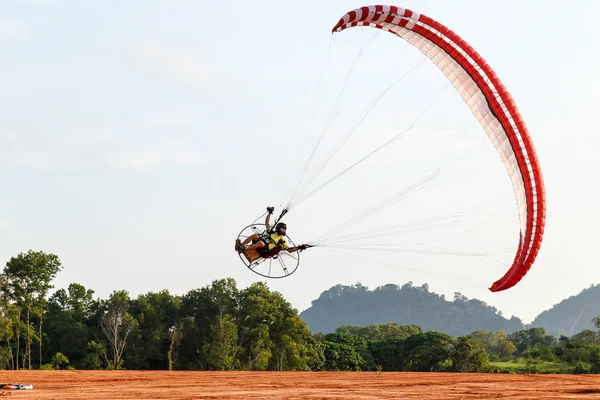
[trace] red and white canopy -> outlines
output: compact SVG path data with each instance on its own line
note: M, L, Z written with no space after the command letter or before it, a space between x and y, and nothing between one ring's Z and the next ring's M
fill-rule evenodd
M510 288L520 281L531 267L538 253L543 237L545 221L545 191L540 165L531 138L523 120L512 98L493 70L474 49L456 34L446 27L433 19L410 10L394 6L375 5L358 8L345 14L333 28L332 32L340 32L348 28L359 26L370 26L390 32L409 42L429 58L445 75L460 94L489 137L499 154L507 170L515 192L521 223L519 245L513 264L505 274L491 286L490 290L495 292Z

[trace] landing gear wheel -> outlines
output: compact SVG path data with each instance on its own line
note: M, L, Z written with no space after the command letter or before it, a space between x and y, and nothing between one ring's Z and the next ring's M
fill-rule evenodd
M296 271L300 262L300 252L290 253L282 249L280 252L269 257L265 258L261 257L258 253L251 254L247 251L238 251L240 258L247 268L259 275L267 278L278 279L288 277ZM239 234L237 240L242 242L250 236L254 234L262 235L266 230L266 225L262 224L253 224L244 228ZM294 242L285 234L285 239L290 247L295 247Z

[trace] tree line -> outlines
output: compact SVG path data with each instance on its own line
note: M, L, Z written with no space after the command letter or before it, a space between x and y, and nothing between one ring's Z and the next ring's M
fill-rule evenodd
M207 370L410 371L502 372L494 363L525 359L520 371L534 372L540 363L561 363L571 367L570 371L600 372L600 334L589 329L571 337L547 335L541 327L511 333L480 331L457 337L411 325L393 323L365 326L342 326L330 334L312 333L305 322L280 293L272 291L261 281L240 290L232 278L216 280L209 285L175 296L167 290L145 293L134 298L125 290L114 290L107 299L95 298L93 291L76 282L54 291L53 280L62 267L59 256L32 250L10 258L0 276L0 369L121 369L144 370ZM600 321L596 318L595 326L600 328Z

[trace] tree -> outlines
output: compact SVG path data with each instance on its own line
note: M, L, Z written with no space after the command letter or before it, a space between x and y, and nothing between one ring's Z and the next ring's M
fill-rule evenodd
M510 357L516 350L515 345L511 342L503 331L497 331L496 333L479 330L471 333L469 336L480 341L487 354L494 359L504 360Z
M98 302L93 299L94 292L77 283L70 283L67 289L62 288L57 290L50 296L44 315L45 323L44 327L45 333L45 340L44 357L49 357L58 352L63 353L77 369L79 367L86 368L84 359L88 351L86 346L92 338L92 330L89 326L95 327L97 322L90 319L94 316L93 309L98 306Z
M87 345L87 352L85 356L82 361L85 369L97 370L102 368L103 361L102 360L103 356L105 358L106 351L102 345L92 340Z
M507 359L515 353L516 349L515 345L511 342L503 331L498 331L495 336L496 342L496 349L500 359L503 360Z
M595 316L591 321L596 328L599 329L600 329L600 316Z
M168 369L171 362L172 351L171 346L180 341L179 334L183 333L181 329L177 330L176 342L171 335L171 329L180 323L181 297L172 295L167 289L140 295L130 303L129 311L138 323L139 328L131 338L129 347L126 367L133 369Z
M368 347L367 341L363 338L356 335L344 333L332 333L324 335L324 344L325 366L326 370L345 371L363 371L372 369L374 365L371 354Z
M173 368L174 363L175 365L177 354L177 348L183 336L183 325L181 322L176 325L170 327L169 332L170 344L168 352L168 368L170 372Z
M273 343L271 335L272 328L276 320L280 318L278 310L278 304L271 300L271 294L268 288L262 283L255 283L240 292L238 296L238 309L237 313L238 333L238 342L240 346L240 353L239 357L241 361L246 364L248 370L264 370L268 368L269 362L272 356Z
M11 313L11 306L9 303L7 296L0 292L0 364L0 369L3 369L7 367L14 368L12 364L13 358L10 340L13 335L13 319ZM6 340L6 347L2 347L2 343ZM2 280L3 276L0 276L0 280ZM0 282L0 288L2 285Z
M519 356L523 355L527 351L532 351L537 345L541 345L543 347L549 347L556 343L557 341L555 337L551 335L547 335L544 328L540 327L536 327L525 330L520 330L509 335L508 338L515 346L517 355Z
M385 324L381 324L364 326L357 326L343 325L336 329L335 332L340 333L348 333L360 336L367 340L386 340L394 338L405 338L418 333L422 333L422 328L416 325L399 324L395 322L389 322Z
M183 324L183 335L179 350L179 362L184 368L197 369L206 369L208 362L206 358L205 345L209 344L214 334L213 329L219 318L229 315L232 323L237 324L238 307L237 302L239 293L235 280L230 278L213 281L210 286L192 290L182 296L180 313Z
M428 372L437 371L441 369L441 364L450 358L453 341L452 337L443 333L431 331L426 332L414 335L407 338L403 341L403 352L402 356L406 360L404 364L405 370L409 371Z
M129 335L137 325L137 321L129 314L128 309L130 299L126 291L114 291L110 297L106 311L103 315L100 322L102 331L108 342L107 348L104 354L109 368L120 369L123 355ZM110 359L108 352L110 350Z
M238 349L237 341L238 337L237 327L228 314L225 314L218 317L216 322L212 327L210 342L204 345L204 352L209 365L214 369L219 370L230 370L234 367L236 353Z
M452 365L455 370L461 372L481 372L489 363L488 355L485 350L481 341L471 336L463 336L458 338L451 354Z
M305 345L307 349L307 366L310 371L321 371L323 368L326 360L325 357L325 347L323 343L314 336L311 336L307 338Z
M57 255L30 250L26 253L20 253L7 262L3 272L2 290L6 292L11 300L17 304L20 310L25 310L25 325L27 341L26 346L26 351L29 369L31 369L31 331L30 327L32 313L37 313L39 320L39 349L40 365L42 365L42 311L48 291L54 287L51 283L55 276L62 268L61 263ZM20 328L17 328L17 336L20 336Z
M298 311L287 301L283 297L280 293L268 291L265 286L267 293L264 300L272 307L269 322L269 336L272 343L271 349L272 356L269 363L269 368L273 370L309 370L308 363L316 356L311 352L317 349L308 345L311 335L311 333L306 324L298 315Z

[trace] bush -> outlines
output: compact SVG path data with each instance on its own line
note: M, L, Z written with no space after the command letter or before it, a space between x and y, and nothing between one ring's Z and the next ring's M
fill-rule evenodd
M48 369L61 370L65 369L67 370L71 370L75 369L70 365L70 363L68 359L65 355L60 352L57 352L53 357L51 362L50 364L46 364L41 368L44 369Z

